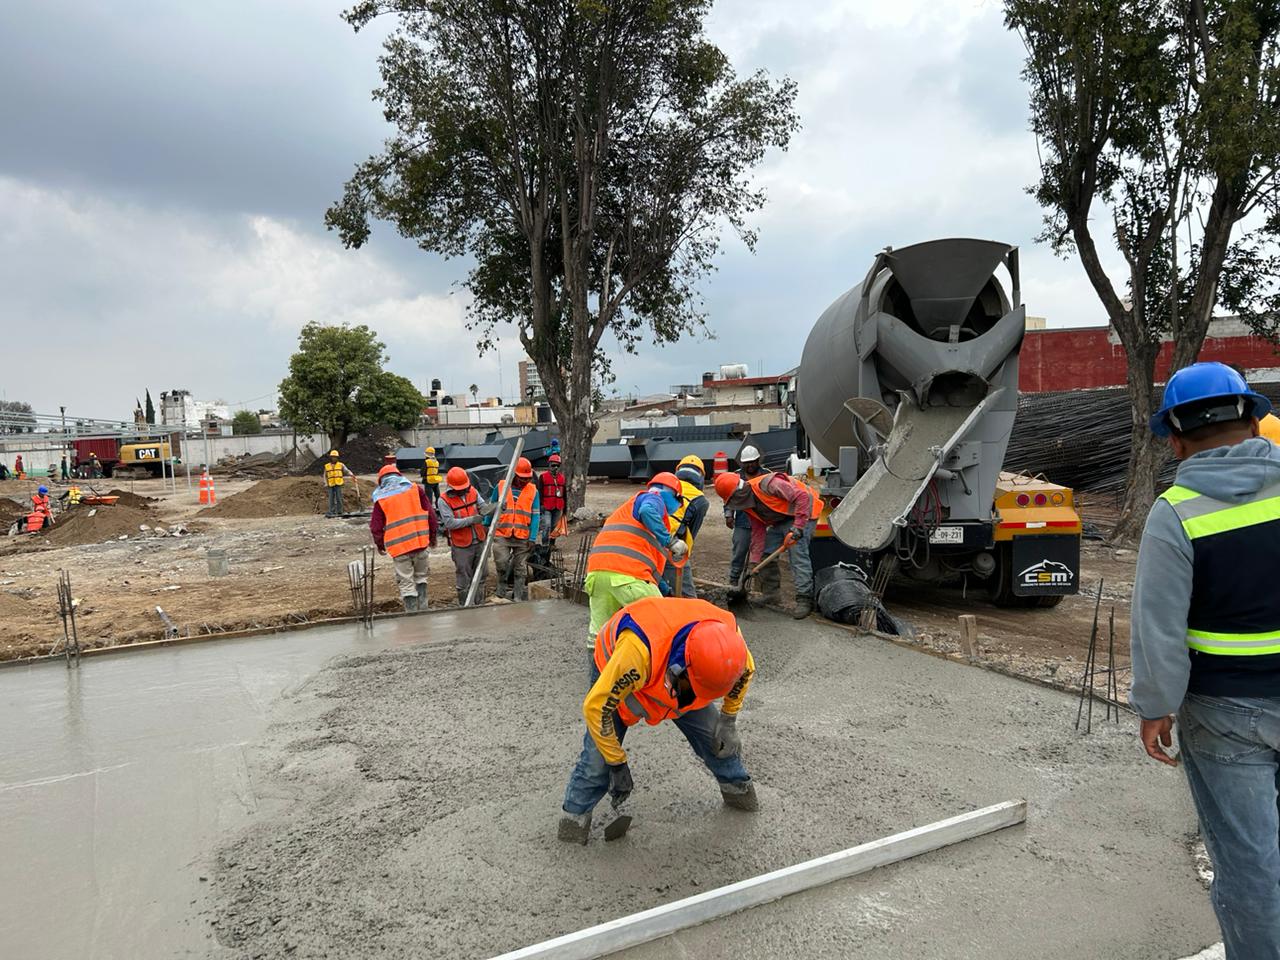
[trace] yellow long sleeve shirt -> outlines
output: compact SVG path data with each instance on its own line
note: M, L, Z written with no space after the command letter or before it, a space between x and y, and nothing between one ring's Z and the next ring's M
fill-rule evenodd
M650 678L651 662L649 649L634 631L626 630L620 634L613 653L583 702L583 712L589 732L607 763L613 765L627 762L627 755L615 730L615 715L618 705L630 694L644 687ZM740 679L722 700L721 712L731 715L738 713L755 671L754 659L748 650L745 671Z

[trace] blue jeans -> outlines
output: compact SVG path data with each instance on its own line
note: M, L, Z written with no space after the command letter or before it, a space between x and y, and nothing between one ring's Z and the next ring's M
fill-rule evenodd
M732 534L731 556L728 581L730 585L736 585L743 572L748 556L751 536L750 532L751 527L749 518L745 511L735 511L734 516L734 523Z
M747 784L751 779L739 755L722 758L714 756L713 735L719 711L715 705L710 705L699 710L682 715L672 721L685 737L695 753L719 783ZM588 731L584 734L582 750L567 785L563 805L563 811L576 816L591 811L607 792L609 783L609 767ZM615 727L620 743L627 731L619 719L615 718ZM592 685L600 675L592 657L590 679Z
M677 575L681 578L681 585L682 599L697 599L696 587L693 580L692 561L685 563L682 568L678 568L669 562L664 567L662 577L667 584L672 587L672 596L674 596L674 589Z
M1226 698L1188 694L1177 715L1181 755L1214 871L1211 899L1221 929L1228 960L1280 960L1280 810L1277 803L1277 789L1280 782L1280 699Z
M341 484L328 487L328 508L326 516L340 516L344 512L343 505L343 488Z
M813 571L809 548L817 521L811 519L803 529L801 538L785 555L792 572L796 597L813 597ZM772 526L766 530L763 550L765 558L778 549L793 528L789 521ZM758 574L758 585L762 593L776 591L780 584L779 560Z

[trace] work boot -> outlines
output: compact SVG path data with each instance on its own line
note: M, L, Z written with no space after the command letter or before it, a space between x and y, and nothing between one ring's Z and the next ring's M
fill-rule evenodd
M589 811L580 815L573 815L566 813L562 816L559 822L557 835L559 840L566 842L586 845L589 838L592 815Z
M402 601L405 612L414 613L418 612L418 598L416 594L414 595L402 596Z
M719 783L720 788L725 805L743 811L754 812L760 809L753 781L748 781L744 783Z
M423 583L418 583L416 588L419 612L425 612L428 608L427 584Z
M799 620L805 619L813 612L814 608L812 597L805 595L797 595L796 600L796 607L792 615L794 619Z
M514 600L518 602L526 601L528 599L526 583L517 581L514 590Z
M465 605L468 589L457 589L457 602L459 606Z

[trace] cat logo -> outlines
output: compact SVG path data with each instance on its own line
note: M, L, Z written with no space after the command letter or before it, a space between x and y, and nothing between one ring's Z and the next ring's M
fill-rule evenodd
M1025 588L1062 587L1071 585L1074 580L1075 573L1070 567L1055 561L1043 560L1023 570L1018 574L1020 585Z

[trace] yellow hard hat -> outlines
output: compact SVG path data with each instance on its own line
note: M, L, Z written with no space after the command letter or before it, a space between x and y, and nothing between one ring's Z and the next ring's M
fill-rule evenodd
M435 455L436 451L434 447L427 447L424 451L428 454Z
M705 475L705 466L703 460L699 457L695 455L688 455L678 462L677 469L687 466L692 466Z
M330 450L328 455L331 457L338 457L339 453L335 448L334 450Z

